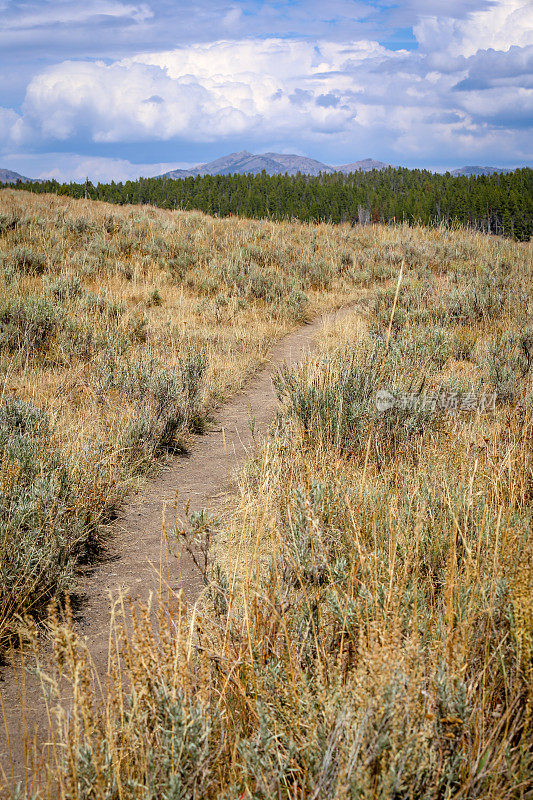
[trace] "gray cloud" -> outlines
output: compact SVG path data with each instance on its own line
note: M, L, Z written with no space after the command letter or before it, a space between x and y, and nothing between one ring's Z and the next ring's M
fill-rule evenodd
M315 103L319 106L326 108L336 108L339 104L339 98L331 92L327 94L321 94L317 96Z
M533 74L533 46L521 47L513 46L504 52L491 49L479 52L465 61L464 66L468 74L452 88L456 91L465 91L482 90L504 85L523 86L531 88L531 81Z

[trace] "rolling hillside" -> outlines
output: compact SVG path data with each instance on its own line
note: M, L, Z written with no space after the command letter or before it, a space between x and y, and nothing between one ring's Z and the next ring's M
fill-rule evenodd
M155 800L161 798L347 800L525 800L532 772L531 742L533 607L532 599L533 357L531 245L460 229L217 218L197 211L174 211L3 189L0 194L0 493L0 646L20 631L30 639L24 669L41 677L46 693L46 734L29 793L7 795L35 800ZM189 510L190 489L179 471L162 496L165 515L155 519L156 557L146 563L160 587L150 606L135 604L138 588L121 580L120 561L107 558L108 524L131 488L139 489L135 510L154 507L154 484L141 481L158 464L192 463L196 451L192 433L229 430L222 405L271 354L273 343L323 309L342 305L348 313L316 329L316 350L300 364L282 364L272 379L278 401L276 423L262 436L251 404L240 411L252 439L248 460L229 494L213 496L202 510ZM116 577L99 594L113 593L111 629L102 623L104 674L95 672L93 607L81 601L73 613L65 596L83 586L88 561L98 574L102 554ZM189 600L181 589L185 553L197 556L198 588ZM49 670L36 669L32 652L48 636L55 661ZM224 444L220 461L206 459L205 469L228 476ZM32 725L36 710L28 705L19 713ZM146 528L140 528L138 553L146 553ZM39 636L29 614L47 621ZM11 784L10 757L3 752L5 775ZM127 538L122 518L115 536Z

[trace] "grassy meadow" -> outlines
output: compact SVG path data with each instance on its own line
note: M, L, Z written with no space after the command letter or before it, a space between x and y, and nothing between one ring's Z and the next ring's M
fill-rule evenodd
M533 669L533 549L531 538L533 487L533 307L531 246L464 231L384 226L354 227L214 219L195 212L167 212L3 191L0 223L1 465L0 571L1 635L11 632L14 611L42 612L49 600L75 584L75 567L102 541L102 524L158 453L187 447L187 432L204 428L208 414L262 359L274 339L319 310L360 294L359 311L324 330L312 359L275 377L280 413L257 457L242 472L238 493L226 499L218 517L194 520L190 546L209 529L216 534L204 594L193 614L179 595L160 605L156 623L146 608L117 611L105 698L100 695L85 647L68 621L48 620L57 655L57 674L73 684L74 708L57 715L55 754L35 796L101 800L216 798L402 800L466 798L524 800L532 796ZM386 409L375 405L378 390L396 401ZM186 537L177 531L176 549Z
M0 648L15 627L20 613L43 614L50 600L75 586L76 563L94 556L101 542L103 526L111 518L128 487L153 464L155 455L187 448L187 432L204 430L211 409L237 388L265 356L274 340L323 308L342 303L359 281L358 267L353 265L349 242L327 228L256 223L237 219L222 222L197 213L171 213L150 208L126 207L4 190L0 191L0 432L2 507L0 511Z

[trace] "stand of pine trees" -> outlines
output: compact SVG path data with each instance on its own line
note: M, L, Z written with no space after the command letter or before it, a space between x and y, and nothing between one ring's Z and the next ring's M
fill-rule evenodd
M325 174L317 176L297 175L234 175L193 177L177 180L154 178L107 184L75 183L63 184L53 181L26 184L19 182L15 187L35 192L50 192L77 197L84 197L122 204L149 204L170 209L199 210L218 216L239 215L253 218L284 219L297 219L305 221L346 222L404 222L428 225L463 225L488 233L502 235L527 242L533 234L533 170L529 168L519 169L512 173L470 177L434 174L428 171L389 168L383 171Z

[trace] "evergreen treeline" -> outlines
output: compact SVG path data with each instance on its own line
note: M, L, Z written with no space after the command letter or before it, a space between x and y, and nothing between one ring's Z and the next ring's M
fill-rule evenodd
M512 173L470 177L434 174L428 171L390 168L382 171L295 176L266 174L193 177L175 180L163 178L140 179L136 181L93 185L89 182L63 184L53 181L38 183L18 183L16 187L35 192L51 192L77 197L86 197L122 204L150 204L169 209L200 210L218 216L239 215L253 218L286 219L296 218L305 221L348 222L406 222L411 223L461 225L526 241L533 235L533 170L529 168L519 169Z

